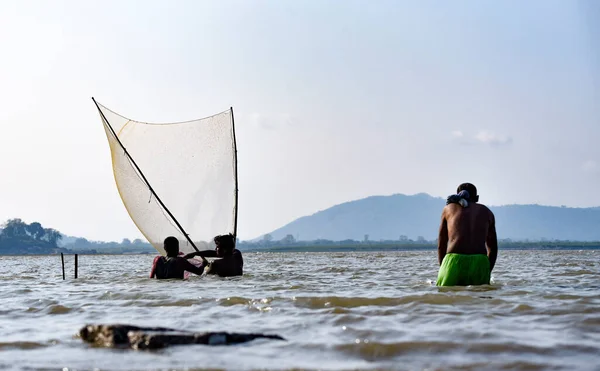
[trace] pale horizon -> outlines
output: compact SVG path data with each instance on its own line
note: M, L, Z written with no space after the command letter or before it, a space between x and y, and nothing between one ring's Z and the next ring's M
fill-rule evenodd
M0 38L4 51L0 64L0 123L3 129L0 138L0 219L20 218L28 222L36 221L69 235L104 241L143 238L129 217L119 197L113 177L108 144L92 96L103 105L129 118L149 122L175 122L205 117L233 107L235 113L239 176L239 238L244 241L268 233L298 218L341 203L376 195L425 193L445 199L461 182L473 182L486 205L525 204L577 207L600 207L600 145L600 17L600 3L592 1L546 1L486 3L471 1L445 3L380 1L376 2L290 1L147 1L142 8L134 1L81 2L65 0L53 2L35 1L5 1L0 4Z

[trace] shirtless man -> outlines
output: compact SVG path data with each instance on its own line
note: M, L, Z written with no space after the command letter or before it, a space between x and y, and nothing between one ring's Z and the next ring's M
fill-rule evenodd
M199 256L206 262L205 257L212 257L221 258L215 260L206 267L206 273L218 275L221 277L226 277L243 275L243 260L241 252L237 249L235 249L235 240L232 234L215 236L214 241L216 245L215 250L208 250L192 253L185 256L188 258Z
M203 272L207 262L205 260L202 266L198 267L190 263L187 259L190 259L192 254L184 256L179 256L179 240L175 237L171 236L164 239L164 249L166 253L166 257L158 256L154 259L152 269L150 274L150 278L165 279L183 279L185 271L201 275Z
M469 183L462 183L457 190L458 194L449 196L445 207L442 213L438 242L438 261L440 265L436 286L445 286L486 285L490 283L491 272L495 265L497 254L497 240L494 215L486 206L478 203L479 198L476 187Z

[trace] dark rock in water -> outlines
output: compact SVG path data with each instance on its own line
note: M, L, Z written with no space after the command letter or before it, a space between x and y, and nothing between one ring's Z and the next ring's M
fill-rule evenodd
M229 345L242 343L262 338L280 340L286 340L278 335L229 333L223 332L193 333L194 332L158 327L141 327L118 324L113 325L87 325L80 329L79 334L83 340L96 346L141 349L159 349L174 345L190 345L194 344L215 345Z

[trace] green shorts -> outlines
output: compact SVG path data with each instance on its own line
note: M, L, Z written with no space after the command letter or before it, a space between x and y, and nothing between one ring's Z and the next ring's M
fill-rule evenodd
M446 254L439 269L436 286L457 286L480 285L489 285L491 273L489 258L483 254L460 254L450 253Z

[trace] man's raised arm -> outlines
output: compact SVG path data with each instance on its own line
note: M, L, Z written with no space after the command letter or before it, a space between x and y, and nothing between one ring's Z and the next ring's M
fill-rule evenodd
M438 261L440 265L441 265L444 258L446 254L448 242L448 232L446 216L446 209L444 208L441 219L441 223L439 228L438 241Z
M198 267L192 264L188 261L186 260L182 260L183 268L186 271L193 273L197 275L202 275L206 266L207 265L203 263L200 267Z
M488 229L488 233L486 239L486 246L490 263L490 271L493 270L496 261L498 250L497 236L496 232L495 223L495 218L492 212L490 210L490 224Z
M194 257L198 256L202 258L207 257L218 257L215 250L202 250L204 251L194 252L190 253L182 257L185 259L190 259Z
M214 258L218 257L216 251L217 250L204 250L200 252L200 256L205 257L209 257Z

